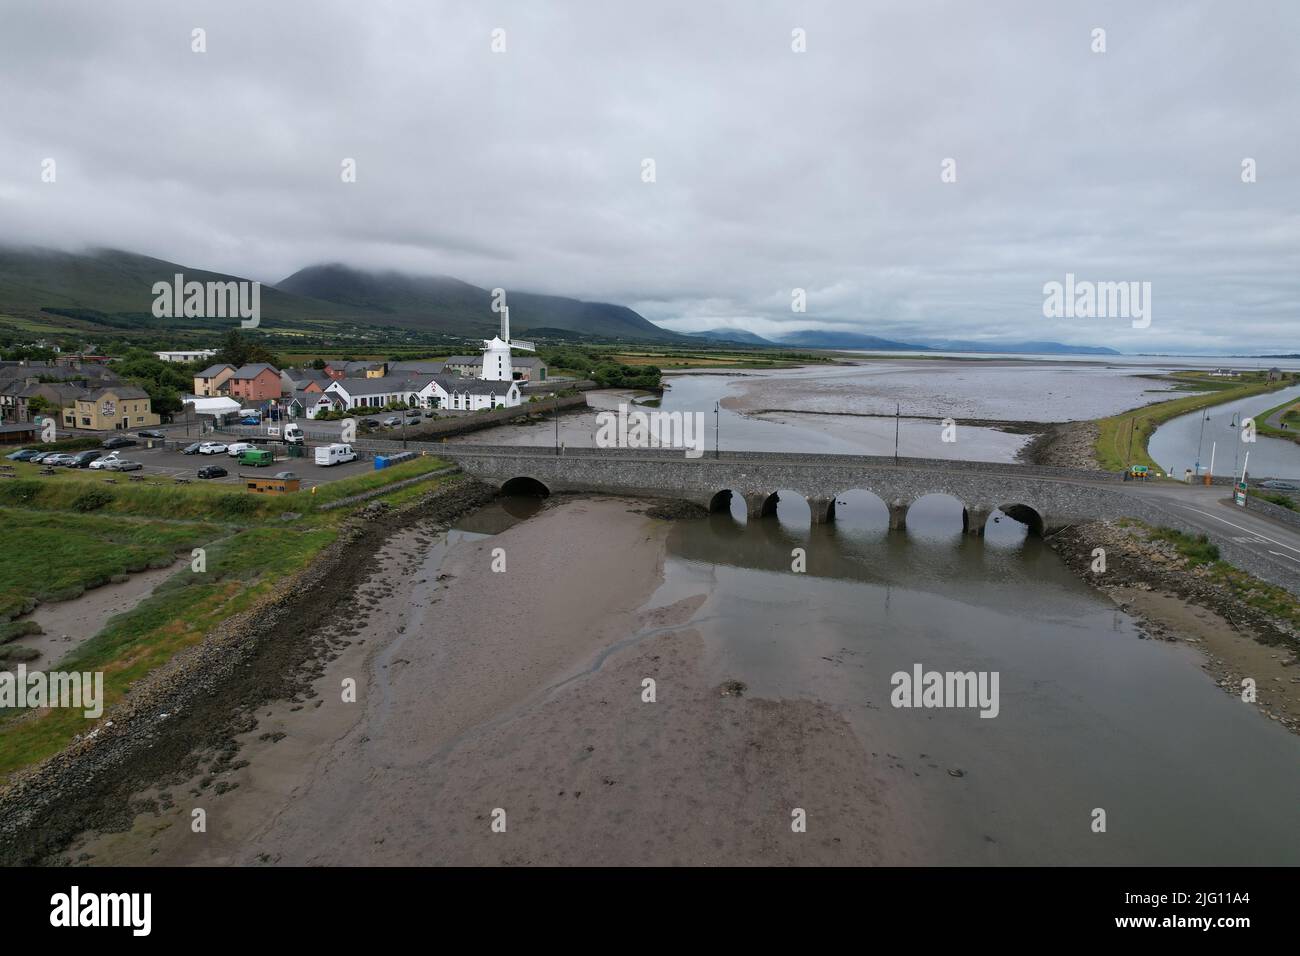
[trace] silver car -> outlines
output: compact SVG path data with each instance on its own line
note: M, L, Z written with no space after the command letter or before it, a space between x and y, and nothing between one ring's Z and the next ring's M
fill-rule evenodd
M142 470L143 466L141 462L125 459L118 459L105 466L108 470L119 472Z

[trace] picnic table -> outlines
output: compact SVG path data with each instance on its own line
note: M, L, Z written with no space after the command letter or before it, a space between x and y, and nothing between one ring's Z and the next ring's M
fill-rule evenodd
M146 476L140 475L133 475L128 476L131 481L144 481Z
M107 478L103 482L110 484L117 484L117 480L113 478Z

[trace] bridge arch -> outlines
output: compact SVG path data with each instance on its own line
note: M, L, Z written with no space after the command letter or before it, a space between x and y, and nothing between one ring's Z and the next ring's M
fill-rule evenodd
M970 528L970 515L966 503L950 492L938 490L924 493L905 503L905 520L909 531L919 532L921 537L943 537L960 534Z
M502 495L538 497L546 497L550 495L550 489L541 481L530 476L516 476L505 481L500 488Z
M1042 537L1045 530L1045 522L1042 509L1022 503L1005 503L998 505L998 510L1010 518L1026 526L1027 532L1030 536Z
M827 511L827 520L852 528L871 529L888 529L891 525L891 510L887 498L870 489L854 488L836 493L831 499Z
M811 503L803 494L789 489L781 489L766 496L762 502L760 517L776 516L781 523L799 525L810 523L812 519Z

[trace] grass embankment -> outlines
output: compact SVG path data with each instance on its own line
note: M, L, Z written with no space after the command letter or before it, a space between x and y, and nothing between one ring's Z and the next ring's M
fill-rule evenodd
M1095 447L1095 459L1104 470L1121 471L1134 464L1143 464L1163 474L1165 468L1149 456L1147 446L1150 436L1158 426L1173 418L1226 402L1263 394L1294 384L1292 379L1269 383L1263 373L1246 373L1238 380L1211 379L1206 372L1180 372L1164 376L1162 380L1173 381L1179 389L1194 389L1203 393L1169 400L1130 410L1114 416L1098 419L1099 432Z
M1272 407L1254 416L1257 434L1300 443L1300 401L1291 399ZM1281 411L1279 422L1287 424L1285 429L1269 424L1268 419Z
M62 661L40 661L28 667L44 670L103 672L106 706L120 700L132 684L185 649L199 643L214 626L252 606L306 566L334 539L350 508L318 514L320 504L380 488L446 465L430 457L320 486L318 493L266 497L203 486L178 486L144 482L112 487L78 473L41 480L10 479L0 484L0 495L24 499L27 508L0 507L0 522L6 531L0 550L1 621L28 608L32 600L70 595L119 573L170 563L179 549L188 562L136 607L116 617ZM0 713L0 778L56 753L92 726L81 710L58 709ZM380 497L393 504L407 503L448 479L437 477ZM80 513L67 507L88 489L112 496L93 514ZM193 547L203 547L205 568L199 572L188 559ZM233 508L229 499L250 501L248 508ZM36 486L30 496L14 493L30 485ZM297 512L299 517L285 521L286 512Z
M1244 571L1220 559L1218 548L1204 535L1192 535L1167 527L1153 527L1129 518L1119 524L1144 530L1151 538L1169 542L1187 559L1189 569L1204 566L1210 579L1228 590L1233 601L1249 606L1300 630L1300 598L1283 588L1267 583Z

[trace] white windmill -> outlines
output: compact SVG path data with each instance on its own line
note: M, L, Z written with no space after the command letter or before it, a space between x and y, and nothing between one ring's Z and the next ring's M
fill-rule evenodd
M518 340L511 342L510 336L508 307L502 306L501 311L500 335L484 342L483 361L481 379L493 381L509 381L513 379L513 367L511 357L512 348L525 351L536 352L535 343Z

